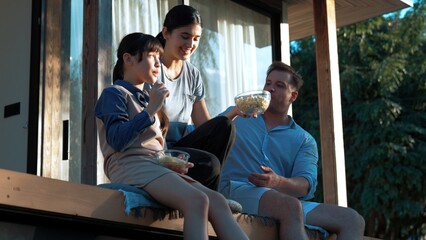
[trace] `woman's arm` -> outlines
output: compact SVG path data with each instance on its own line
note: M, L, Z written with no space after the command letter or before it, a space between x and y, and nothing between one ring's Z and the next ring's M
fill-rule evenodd
M191 115L192 120L196 128L197 127L198 127L204 123L211 119L210 115L207 109L206 104L204 99L202 99L199 101L194 103L193 108Z

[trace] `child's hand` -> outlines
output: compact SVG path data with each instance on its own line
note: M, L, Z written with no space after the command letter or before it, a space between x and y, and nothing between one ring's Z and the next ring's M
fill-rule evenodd
M158 112L161 108L163 105L165 100L169 95L170 94L168 90L164 84L158 81L152 86L152 88L149 93L149 101L148 106L146 110L151 116Z
M182 174L186 174L188 173L188 169L194 167L194 164L191 162L187 162L185 166L179 165L172 165L168 166L168 168L178 173Z

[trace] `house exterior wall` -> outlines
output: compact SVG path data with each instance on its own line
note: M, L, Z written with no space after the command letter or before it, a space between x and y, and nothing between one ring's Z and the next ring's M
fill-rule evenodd
M0 106L1 110L0 119L0 168L18 171L22 172L26 172L27 158L27 128L28 114L29 92L30 58L31 34L31 14L32 0L14 0L12 1L0 1L0 14L1 18L0 25L0 85Z

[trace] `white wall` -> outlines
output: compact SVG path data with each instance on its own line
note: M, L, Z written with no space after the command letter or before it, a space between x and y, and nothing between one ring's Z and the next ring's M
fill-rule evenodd
M0 102L0 168L8 169L22 172L26 172L27 158L27 139L28 135L26 127L28 116L29 88L30 60L31 28L31 0L0 0ZM20 114L4 118L4 107L11 104L20 102Z

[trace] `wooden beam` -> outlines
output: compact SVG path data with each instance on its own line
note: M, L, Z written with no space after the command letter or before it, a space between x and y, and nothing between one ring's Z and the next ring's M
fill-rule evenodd
M84 0L83 13L83 60L82 73L83 77L82 86L82 97L83 101L82 112L82 140L81 145L82 149L81 160L81 183L90 184L96 184L97 176L97 137L96 124L94 112L94 107L96 103L98 95L98 16L99 4L98 0Z
M318 86L321 145L321 152L324 194L324 202L343 206L347 206L346 191L346 182L345 165L341 108L340 90L338 60L337 47L335 4L335 0L313 0L313 5L315 25L316 47L316 59Z
M43 121L42 150L41 154L42 160L42 169L41 173L43 177L60 178L58 169L60 169L61 149L61 135L62 131L61 106L61 72L63 67L61 60L61 33L62 15L61 11L62 7L62 1L47 1L46 6L46 20L45 51L45 74L43 87L44 89L42 117Z

